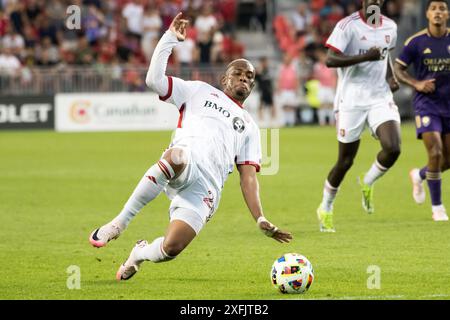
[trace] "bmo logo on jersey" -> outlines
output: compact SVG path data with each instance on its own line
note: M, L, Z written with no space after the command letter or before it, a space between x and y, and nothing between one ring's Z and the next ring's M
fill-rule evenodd
M217 107L219 106L217 104L207 100L206 102L205 100L204 108L210 108L214 110L216 110L220 113L227 118L230 118L231 114L226 110L221 107Z

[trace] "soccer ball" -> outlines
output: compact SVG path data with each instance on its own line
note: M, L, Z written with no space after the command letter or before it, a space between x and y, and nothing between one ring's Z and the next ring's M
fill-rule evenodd
M295 253L287 253L274 261L271 271L271 281L274 286L283 293L304 293L309 289L314 279L314 271L311 263L305 256Z

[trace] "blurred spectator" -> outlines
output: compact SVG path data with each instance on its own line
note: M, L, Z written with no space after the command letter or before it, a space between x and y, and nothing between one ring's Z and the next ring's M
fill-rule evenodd
M161 29L162 25L162 20L156 8L149 6L145 11L142 19L143 39L142 37L141 47L144 54L148 61L149 61L156 45L159 39Z
M277 83L277 91L276 89L279 105L283 111L284 119L284 125L289 126L293 126L297 123L296 114L298 106L298 96L299 84L298 69L296 65L295 61L291 55L285 53L283 60L283 62L279 69Z
M26 18L25 9L25 3L23 2L18 1L16 2L11 2L8 6L6 11L10 10L9 19L12 27L14 31L21 33L23 32L24 23Z
M200 53L199 62L203 64L210 63L211 61L211 51L213 43L213 36L216 30L218 23L216 18L212 13L212 4L208 2L203 5L201 12L197 18L195 22L195 27L197 31L197 39Z
M4 76L8 76L13 78L17 78L20 74L21 68L21 64L18 58L14 55L13 54L11 49L9 48L3 48L1 49L0 50L0 75Z
M122 16L126 19L126 23L128 34L135 37L140 41L142 34L142 20L144 9L142 4L140 0L132 0L126 4L123 8L122 12Z
M75 63L77 64L84 65L89 65L93 63L94 61L94 53L93 49L89 45L88 39L85 37L83 37L79 39L78 45L76 53Z
M52 43L50 38L49 37L45 37L40 45L37 46L36 51L36 56L37 64L43 66L41 65L49 66L57 64L60 60L58 47L53 44Z
M94 5L90 5L88 8L88 12L84 19L84 26L85 34L90 45L94 45L97 43L98 39L105 36L107 31L104 26L105 18L102 12L98 10L98 8Z
M302 3L298 4L297 9L292 15L292 19L293 27L294 27L297 34L298 35L303 35L311 24L312 22L312 16L308 8L308 4L304 2L300 2Z
M188 27L187 32L187 36L185 40L181 42L173 49L175 54L175 61L181 69L181 73L183 73L183 69L189 67L193 67L198 55L196 47L195 38L195 29Z
M8 19L8 17L1 9L0 7L0 37L2 37L6 34L6 30L9 22Z
M42 14L41 14L37 20L39 38L42 39L49 36L53 44L58 44L57 33L58 30L54 24L52 24L48 16L44 13Z
M38 42L39 42L38 35L35 29L30 26L29 24L25 26L24 31L24 43L26 48L35 48Z
M262 30L264 33L266 29L267 16L267 12L266 1L264 0L255 0L254 2L254 6L251 18L250 19L250 29L255 30Z
M48 15L51 24L55 26L59 30L65 28L66 11L68 4L66 4L62 1L58 0L45 1L48 3L45 7L45 10ZM30 21L34 21L35 18L43 12L44 6L42 5L43 1L39 0L40 5L36 5L36 6L32 13L28 12L29 5L27 8L27 13ZM74 4L72 0L70 4Z
M221 0L218 5L218 9L222 17L223 21L223 26L222 30L225 32L233 33L235 30L235 23L237 16L237 5L236 0Z
M319 124L322 126L327 124L331 125L335 125L335 119L334 115L333 108L337 79L336 70L326 67L327 53L326 48L321 48L316 51L317 61L314 66L313 78L319 81L318 95L318 99L320 104L318 112L318 116Z
M2 39L2 43L1 43L4 48L11 49L11 53L19 57L21 56L21 53L25 46L24 38L11 27L11 25L8 25L6 29L6 33Z
M272 125L275 124L276 118L277 120L276 110L273 103L273 98L272 77L270 73L269 62L267 57L262 57L259 61L259 65L256 71L256 78L255 78L260 98L258 111L259 119L260 121L264 121L264 112L266 109L270 111Z
M222 45L222 51L221 49L222 57L222 62L227 63L239 58L242 58L244 54L244 45L237 39L236 34L232 33L232 34L225 35L223 38Z
M33 21L42 13L44 5L43 1L39 1L39 4L37 0L29 0L27 1L26 2L26 10L25 8L26 16L29 21ZM52 11L57 6L61 6L60 1L52 1L49 3L51 4L46 6L46 10ZM62 16L58 17L62 19Z

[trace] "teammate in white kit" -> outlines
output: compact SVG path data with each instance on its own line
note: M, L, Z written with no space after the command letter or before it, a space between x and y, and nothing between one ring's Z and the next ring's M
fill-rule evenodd
M337 162L329 174L324 186L322 202L317 210L321 232L335 232L332 219L333 211L333 204L340 185L345 175L352 165L360 143L360 138L366 126L370 128L372 135L379 140L382 148L368 172L359 178L362 189L363 208L369 213L374 213L373 198L373 184L379 178L394 164L400 154L400 118L398 109L394 102L392 92L399 88L398 82L395 78L389 53L395 46L397 38L397 28L396 23L379 13L384 0L363 0L362 10L345 18L338 23L327 41L328 52L327 67L338 68L338 86L334 105L337 122L337 136L339 143L339 152Z
M125 229L133 217L147 204L164 191L172 201L170 207L170 222L164 237L160 237L149 243L144 240L139 240L124 264L120 266L116 276L117 280L128 280L137 272L140 264L145 261L160 262L173 259L191 242L218 208L222 189L226 179L236 165L240 174L241 189L248 207L259 228L268 236L280 242L289 242L292 238L291 234L280 230L264 217L259 195L259 187L256 175L260 168L261 155L259 129L242 105L254 86L255 70L251 63L244 59L239 59L230 63L222 80L223 92L202 81L186 81L165 75L166 66L173 47L185 39L187 20L181 19L181 12L175 18L155 48L146 79L147 85L157 92L162 100L174 104L180 111L177 131L169 147L163 154L160 160L147 171L119 215L107 224L95 230L89 238L92 245L103 248L110 240L117 238Z

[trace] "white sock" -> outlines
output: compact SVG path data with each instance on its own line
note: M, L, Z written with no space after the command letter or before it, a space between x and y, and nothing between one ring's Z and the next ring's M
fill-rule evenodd
M170 256L165 253L163 247L163 245L164 237L160 237L156 239L150 244L145 246L141 249L136 251L136 257L138 261L148 260L153 262L155 263L162 262L174 259L175 257Z
M437 206L432 205L432 212L438 211L441 210L445 210L445 208L443 204L439 205L435 205Z
M325 211L330 212L333 210L333 204L338 191L338 188L333 187L326 179L324 186L323 192L322 207Z
M383 167L377 160L375 160L368 172L365 174L363 183L366 184L370 186L378 179L382 176L387 172L388 168Z
M174 175L174 171L166 160L161 159L148 170L140 181L132 194L124 206L120 214L112 221L117 223L125 228L139 211L148 203L157 197L167 185L169 181Z

